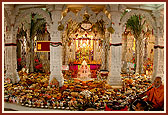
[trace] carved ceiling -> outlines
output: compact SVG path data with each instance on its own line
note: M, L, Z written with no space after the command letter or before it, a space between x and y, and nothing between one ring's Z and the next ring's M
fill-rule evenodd
M107 4L66 4L68 10L73 12L75 13L81 10L81 8L86 7L84 6L89 6L92 10L93 11L96 13L103 11L105 9L105 5ZM125 8L132 9L139 9L149 11L155 10L159 9L159 10L163 8L165 6L162 4L123 4L127 7ZM48 4L7 4L9 5L5 4L5 8L8 10L10 10L12 8L16 8L22 10L28 9L31 8L46 8L46 5Z

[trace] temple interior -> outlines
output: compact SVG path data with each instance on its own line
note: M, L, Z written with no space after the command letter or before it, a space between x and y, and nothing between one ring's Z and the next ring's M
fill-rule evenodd
M3 89L4 110L13 109L19 111L25 111L27 107L31 111L38 109L61 111L87 111L88 107L92 111L135 111L130 100L147 90L157 76L161 76L163 86L166 79L164 74L164 58L165 54L164 50L165 34L164 28L165 24L165 5L163 2L155 4L144 3L140 4L119 4L115 3L103 4L98 3L64 4L17 4L12 4L4 3L3 12L3 31L4 36L2 41L3 53ZM9 108L6 104L16 104L24 108ZM148 111L153 107L149 106Z

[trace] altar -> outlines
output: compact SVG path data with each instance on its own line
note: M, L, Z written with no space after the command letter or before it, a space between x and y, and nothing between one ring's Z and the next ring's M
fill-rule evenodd
M72 73L72 78L76 78L79 76L77 75L80 70L78 69L80 69L83 62L85 60L87 64L87 68L88 66L90 73L91 71L91 78L97 78L97 71L99 70L102 63L102 60L100 59L101 51L100 53L101 45L100 39L93 38L95 37L92 32L92 34L82 33L84 34L77 34L77 36L73 37L72 38L72 42L69 47L70 47L71 51L72 52L67 54L72 54L69 57L68 63L70 72Z
M94 63L96 64L90 63L88 63L88 67L90 68L91 76L91 78L97 78L97 74L96 76L98 70L100 69L101 64L98 64ZM77 77L77 73L79 69L81 66L81 64L79 63L70 63L69 66L69 70L74 71L74 73L72 77L76 78Z

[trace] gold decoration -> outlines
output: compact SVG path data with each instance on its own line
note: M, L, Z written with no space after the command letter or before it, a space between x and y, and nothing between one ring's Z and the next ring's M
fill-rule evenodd
M113 34L115 30L114 31L113 27L109 27L108 29L108 33L109 31L112 35Z
M58 26L58 30L61 31L64 29L64 25L62 24L61 24Z

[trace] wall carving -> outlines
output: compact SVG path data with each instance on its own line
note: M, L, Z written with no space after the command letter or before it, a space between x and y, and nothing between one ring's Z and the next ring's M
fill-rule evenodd
M81 10L81 12L80 10L77 14L76 20L77 19L76 21L79 23L83 21L83 17L85 13L89 13L87 14L90 15L89 21L92 23L96 23L97 19L96 21L96 15L91 9L91 7L90 9L87 5L85 8L84 6Z
M96 23L97 19L96 21L96 15L87 5L85 8L84 6L81 10L81 11L78 12L77 15L71 11L67 13L67 14L63 19L61 22L63 24L67 23L71 18L72 20L73 21L77 21L75 22L79 23L83 21L83 17L86 12L88 13L90 17L89 20L91 23Z
M66 16L65 16L61 22L63 25L69 21L71 19L73 20L71 21L76 21L76 17L75 12L74 14L71 10L70 12L68 12ZM65 26L64 30L66 28Z
M110 19L105 15L106 14L101 11L97 16L96 18L99 22L101 19L105 22L105 27L107 28L111 26L111 24L112 24Z

